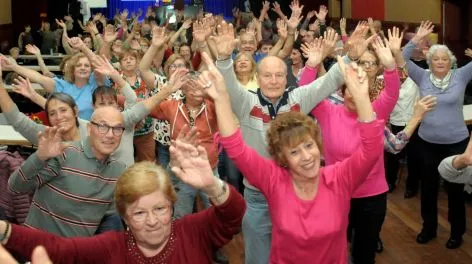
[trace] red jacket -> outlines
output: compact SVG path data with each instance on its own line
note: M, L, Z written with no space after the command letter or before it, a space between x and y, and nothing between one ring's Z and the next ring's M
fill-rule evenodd
M3 209L8 220L14 222L21 224L25 221L27 215L30 207L31 199L30 195L24 194L17 194L12 191L8 189L8 181L10 176L15 170L21 166L24 160L18 152L12 153L5 151L0 151L0 208Z

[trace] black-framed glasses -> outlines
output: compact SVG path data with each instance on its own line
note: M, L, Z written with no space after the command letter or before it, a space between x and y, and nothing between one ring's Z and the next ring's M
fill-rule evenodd
M122 135L125 129L124 127L120 126L115 127L109 126L105 124L97 123L93 121L90 121L90 123L96 126L98 130L99 133L104 135L105 133L106 135L111 128L112 130L113 135L118 136Z

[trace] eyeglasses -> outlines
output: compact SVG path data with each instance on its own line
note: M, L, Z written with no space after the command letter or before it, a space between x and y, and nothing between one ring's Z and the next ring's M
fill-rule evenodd
M154 217L159 218L167 215L170 210L170 205L166 205L164 206L160 206L154 207L151 211ZM132 213L131 217L134 221L139 222L144 222L149 219L150 213L149 211L138 211L133 213Z
M90 123L96 126L100 134L104 135L108 133L111 128L112 130L113 135L118 136L122 135L125 129L125 128L120 126L114 127L109 126L105 124L102 124L91 121Z
M373 61L359 61L358 64L362 67L370 67L368 68L375 66L377 66L377 62Z
M186 68L186 65L184 64L171 64L170 66L169 64L169 69Z

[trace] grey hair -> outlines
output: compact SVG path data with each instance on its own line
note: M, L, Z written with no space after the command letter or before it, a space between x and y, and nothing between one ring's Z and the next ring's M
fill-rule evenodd
M452 68L456 68L457 66L457 59L453 54L449 48L445 45L439 44L433 44L429 49L426 55L427 63L429 67L430 71L431 70L432 64L432 57L435 53L439 51L443 51L446 52L451 62L451 66Z

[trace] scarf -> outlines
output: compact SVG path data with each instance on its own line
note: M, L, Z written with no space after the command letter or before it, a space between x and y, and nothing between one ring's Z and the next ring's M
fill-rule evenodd
M448 88L452 74L452 70L451 69L443 79L441 79L437 78L431 71L430 74L430 79L434 86L441 90L441 91L445 91Z

